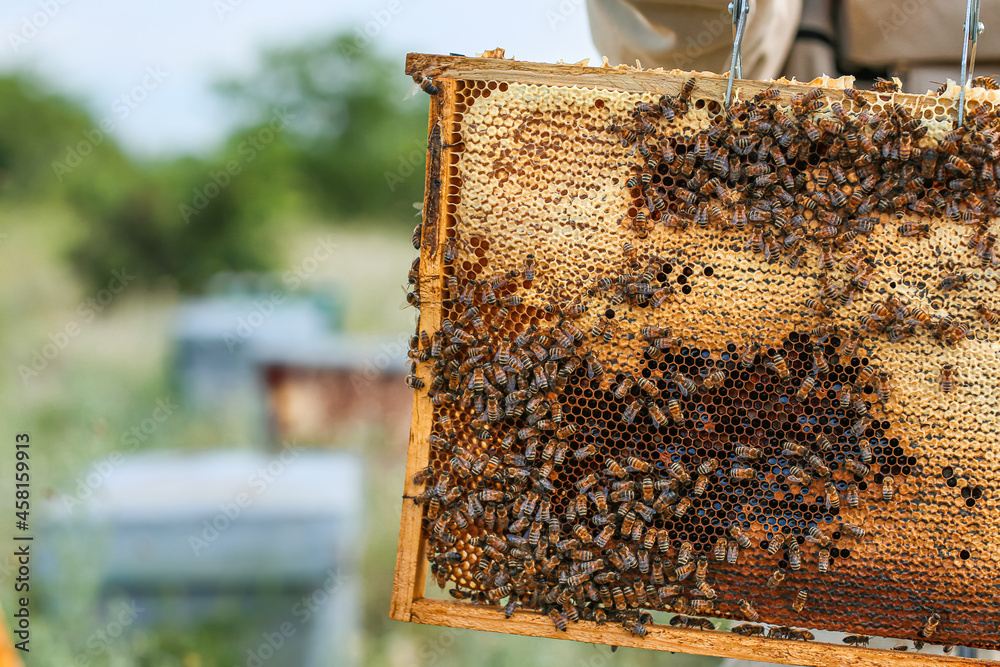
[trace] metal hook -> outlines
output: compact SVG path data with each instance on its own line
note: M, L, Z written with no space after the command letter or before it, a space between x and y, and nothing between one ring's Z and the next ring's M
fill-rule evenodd
M966 98L966 88L970 85L973 73L978 39L985 27L980 21L980 0L968 0L966 16L964 27L964 35L961 77L961 85L958 118L958 127L963 126ZM970 40L972 44L971 57L969 51ZM972 26L976 26L974 32Z
M732 0L728 6L729 11L733 17L733 49L725 99L725 108L730 107L734 78L742 78L742 64L741 47L750 7L750 0Z

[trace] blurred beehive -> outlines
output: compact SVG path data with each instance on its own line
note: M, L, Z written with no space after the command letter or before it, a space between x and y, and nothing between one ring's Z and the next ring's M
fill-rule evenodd
M999 304L994 254L993 92L975 91L967 131L952 134L956 96L844 91L843 81L825 81L826 89L739 81L737 106L727 115L721 105L726 80L710 76L413 55L406 68L432 92L424 221L419 233L419 330L429 336L414 346L416 392L393 609L395 619L807 664L866 661L847 649L658 627L644 630L641 608L744 620L746 599L765 623L996 649L997 502L994 496L998 341L988 324ZM462 602L446 603L422 598L428 558L432 576ZM799 590L808 592L802 612L795 608Z

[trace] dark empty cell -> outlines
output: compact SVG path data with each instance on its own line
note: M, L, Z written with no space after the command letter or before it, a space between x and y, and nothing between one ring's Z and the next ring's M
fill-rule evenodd
M953 478L954 472L952 467L948 466L942 469L942 475L945 479L950 480ZM949 484L949 486L954 486L954 484Z
M912 456L906 458L906 464L912 467L917 465L917 461L916 457Z
M983 489L979 486L975 486L972 491L972 498L978 499L982 497L983 493Z
M677 277L676 281L677 283L682 285L687 284L687 274L679 274Z
M963 498L970 498L972 495L972 490L969 486L964 486L961 490L961 494Z
M960 551L959 556L962 560L966 560L970 559L971 555L971 554L968 550L964 549Z
M669 263L664 263L663 266L663 272L668 274L672 272L673 268L671 264Z
M975 506L976 502L975 498L970 498L965 501L966 506L971 508Z

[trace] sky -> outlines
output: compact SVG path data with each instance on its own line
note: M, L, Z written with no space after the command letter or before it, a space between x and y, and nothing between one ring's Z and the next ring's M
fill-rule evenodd
M500 46L519 60L575 62L589 57L595 65L601 60L590 38L585 0L507 0L499 4L452 0L335 0L321 3L314 0L169 0L4 0L0 7L0 71L30 71L39 74L51 87L84 103L97 120L111 119L114 138L128 151L143 158L210 152L236 123L230 109L213 93L212 84L222 78L254 73L261 49L292 45L344 31L370 36L370 46L398 62L401 75L406 52L474 54Z

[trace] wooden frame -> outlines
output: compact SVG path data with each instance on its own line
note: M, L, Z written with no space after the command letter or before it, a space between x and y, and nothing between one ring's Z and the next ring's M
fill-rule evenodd
M791 664L843 666L883 665L998 665L995 661L811 642L745 637L728 632L691 630L659 625L650 626L647 637L638 637L615 625L600 626L588 621L571 624L566 632L557 632L550 619L537 613L519 611L508 620L499 609L424 597L427 567L421 530L422 508L412 499L421 489L411 481L414 474L428 464L433 410L426 392L416 392L407 460L399 542L389 617L401 621L620 646ZM429 131L432 141L428 154L421 249L420 330L436 330L441 320L442 260L439 250L444 237L439 232L448 195L442 186L450 160L449 129L441 126L451 115L456 80L502 80L526 83L572 85L639 91L677 89L690 74L670 74L626 68L599 68L531 63L494 58L478 58L409 54L406 61L406 73L430 76L443 93L431 97ZM767 88L771 84L741 80L736 88L744 91L743 97ZM912 104L922 105L924 96L897 95ZM783 86L783 96L798 92L799 86ZM724 90L725 78L705 82ZM443 139L435 144L435 132Z

